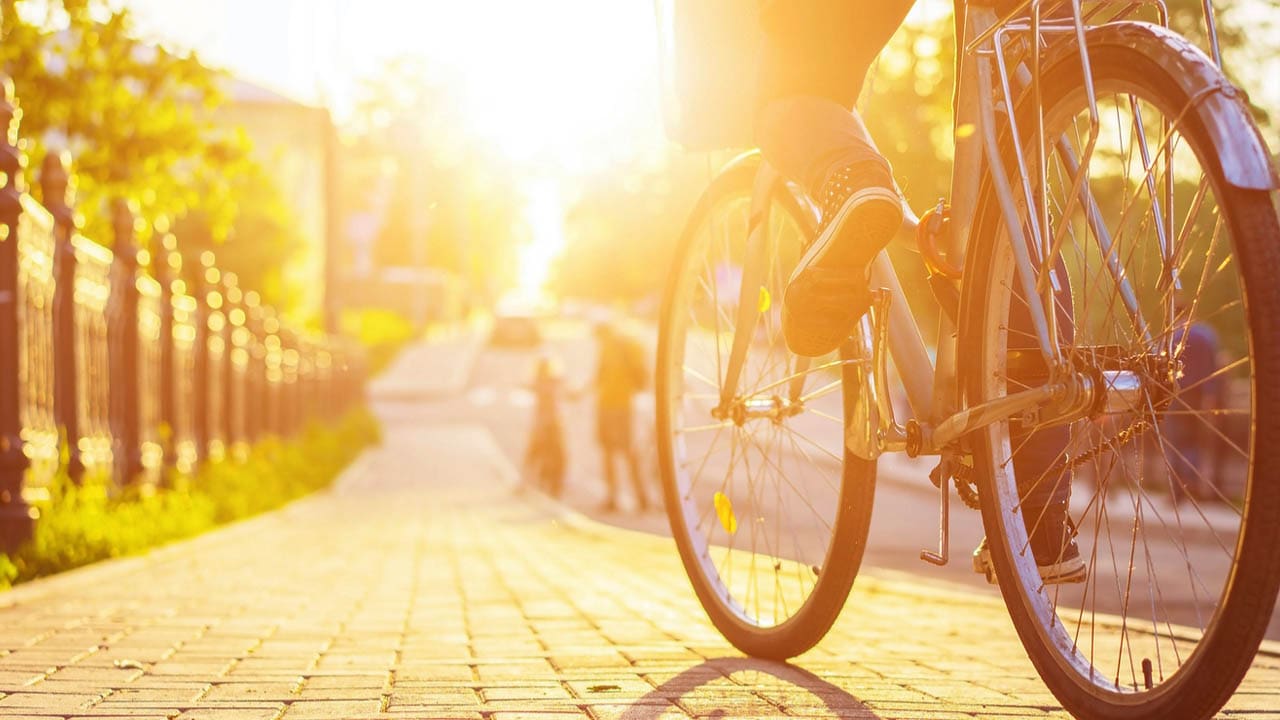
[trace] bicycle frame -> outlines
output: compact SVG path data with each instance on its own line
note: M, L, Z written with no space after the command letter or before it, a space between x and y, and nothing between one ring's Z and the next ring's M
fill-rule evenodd
M955 321L941 312L935 363L931 359L892 262L883 251L871 267L872 288L880 288L872 313L862 319L846 351L859 360L846 447L854 454L870 461L883 453L906 450L910 456L937 454L956 449L966 434L990 424L1052 405L1060 417L1084 410L1100 393L1125 392L1123 381L1098 388L1067 366L1059 347L1055 313L1048 312L1057 282L1050 267L1066 233L1064 220L1054 229L1048 222L1045 168L1050 145L1043 136L1043 111L1036 113L1036 168L1028 169L1020 130L1012 111L997 123L997 105L1013 109L1022 87L1033 94L1039 107L1041 52L1030 52L1021 64L1011 67L1006 54L1012 43L1057 34L1078 45L1091 121L1090 133L1078 158L1064 141L1052 147L1073 171L1070 196L1083 207L1105 254L1110 238L1097 216L1086 178L1099 127L1096 102L1085 39L1086 22L1101 10L1083 11L1082 0L1027 0L1002 17L991 8L973 5L957 10L966 12L954 126L973 130L956 136L950 215L952 231L942 238L941 251L952 265L961 265L980 209L982 172L987 169L996 204L1008 230L1021 292L1042 302L1029 302L1030 322L1050 378L1047 384L967 407L961 388ZM770 249L766 220L769 197L776 187L785 186L816 226L820 217L816 206L764 162L756 180L735 337L722 390L722 408L734 401L738 379L759 314L752 296ZM888 391L886 359L892 357L914 417L905 426L897 424ZM1111 20L1122 19L1144 5L1156 6L1162 25L1168 18L1161 0L1098 0L1099 6L1120 7ZM1111 268L1122 301L1141 327L1145 325L1129 282L1119 267ZM1013 179L1005 168L998 137L1003 129L1013 143L1017 164ZM912 243L920 220L907 207L899 241ZM809 361L801 361L786 402L799 402ZM1210 0L1202 0L1215 62L1218 48ZM1151 176L1154 168L1143 138L1146 183L1153 199L1159 192ZM1042 6L1070 7L1071 14L1048 21L1042 18ZM1160 235L1162 250L1172 252L1167 237ZM1019 205L1027 209L1031 220L1024 222Z

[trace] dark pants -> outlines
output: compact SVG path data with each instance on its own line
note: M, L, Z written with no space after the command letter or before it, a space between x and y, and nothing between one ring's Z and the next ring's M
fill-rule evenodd
M760 70L755 130L756 143L775 168L814 195L830 171L862 162L888 163L863 137L854 107L870 67L913 7L915 0L766 0L759 16L765 37ZM1010 12L1019 0L988 0L999 15ZM964 36L962 2L957 1L955 35Z
M632 417L632 409L629 404L623 407L601 405L597 407L597 438L601 449L607 497L605 502L610 505L616 505L619 492L615 463L615 457L620 455L629 473L638 508L643 511L649 507L649 501L644 482L640 474L638 458L633 444Z
M869 68L906 16L915 0L772 0L762 12L761 23L765 35L756 128L757 142L772 165L815 195L829 172L862 162L888 163L861 135L860 122L852 111Z

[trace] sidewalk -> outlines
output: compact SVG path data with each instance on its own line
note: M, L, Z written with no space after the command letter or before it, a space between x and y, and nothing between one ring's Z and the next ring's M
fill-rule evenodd
M404 349L384 372L370 382L368 392L370 398L393 400L427 400L447 397L462 390L468 381L475 357L481 346L486 328L480 323L462 323L435 332L432 337L411 344Z
M475 425L433 422L409 413L386 413L385 444L360 458L334 489L271 514L137 558L107 563L27 585L0 597L0 717L182 718L186 720L402 717L513 720L791 717L824 718L1062 717L1026 659L1001 606L995 601L881 572L860 579L844 615L826 641L791 666L741 658L704 619L669 539L604 526L512 490L514 471L485 430ZM1231 707L1233 716L1280 717L1280 661L1261 657Z

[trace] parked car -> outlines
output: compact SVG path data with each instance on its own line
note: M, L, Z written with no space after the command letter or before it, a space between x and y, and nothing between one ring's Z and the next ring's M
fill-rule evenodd
M540 346L543 340L542 333L536 318L530 315L516 314L501 314L495 317L487 343L492 347L507 348L532 348Z

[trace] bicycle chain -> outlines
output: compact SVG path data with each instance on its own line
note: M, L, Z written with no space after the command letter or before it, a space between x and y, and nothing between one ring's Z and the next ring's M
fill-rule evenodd
M971 509L979 509L978 493L973 478L973 468L957 460L943 460L930 473L930 479L935 487L940 487L942 472L948 472L957 493L964 504Z
M1152 425L1145 417L1131 423L1107 440L1074 457L1061 461L1049 469L1046 474L1070 471L1092 460L1104 452L1116 450L1151 429ZM941 462L930 473L930 479L935 487L940 487L942 473L947 465L957 494L966 506L975 510L980 508L978 494L973 476L974 468L958 460Z
M1144 417L1134 421L1124 428L1114 434L1110 439L1098 444L1073 458L1069 457L1050 468L1045 475L1070 471L1092 460L1104 452L1117 450L1121 447L1152 428L1152 423Z

